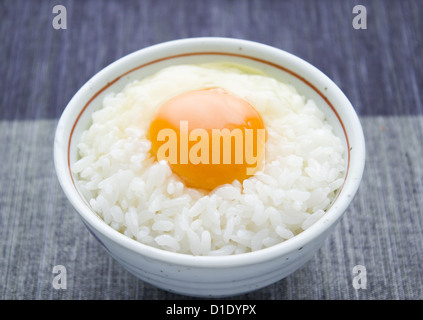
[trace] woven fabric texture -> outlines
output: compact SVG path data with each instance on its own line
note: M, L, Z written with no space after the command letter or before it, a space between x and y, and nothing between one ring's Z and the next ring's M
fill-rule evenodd
M60 188L53 165L53 142L56 125L61 113L72 96L91 76L116 59L141 48L168 40L198 36L224 36L254 40L286 50L308 61L326 73L346 94L358 112L366 137L367 159L363 181L356 196L333 233L313 259L292 275L268 287L231 299L396 299L423 299L423 108L421 90L423 86L423 2L418 0L392 1L373 0L360 2L367 10L367 29L355 29L353 25L355 1L296 1L247 0L217 1L130 1L64 0L60 2L67 10L67 30L55 30L52 24L55 14L51 11L58 1L19 1L5 0L0 2L0 148L2 159L0 171L0 299L190 299L155 288L135 278L113 260L87 230ZM67 290L56 290L53 285L55 265L64 265L67 271ZM355 265L365 266L367 273L367 289L355 289L353 285Z

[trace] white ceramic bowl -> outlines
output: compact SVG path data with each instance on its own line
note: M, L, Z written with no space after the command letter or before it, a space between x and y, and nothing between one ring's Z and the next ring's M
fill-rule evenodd
M144 281L171 292L200 297L216 297L229 296L248 292L264 287L282 279L298 269L312 257L332 231L356 193L360 183L365 163L365 145L363 133L359 120L350 102L337 86L319 70L303 60L282 50L258 43L239 39L221 38L190 38L167 42L139 50L120 59L103 69L88 81L75 95L64 110L57 127L54 146L54 158L58 179L67 197L91 232L105 248L109 254L130 272ZM80 194L69 166L78 158L76 145L81 133L89 126L92 112L99 108L105 94L110 90L118 92L130 81L150 75L167 66L183 63L198 63L212 61L230 61L245 64L262 70L273 77L292 84L306 97L314 99L347 147L348 171L341 191L325 215L311 227L293 238L272 247L249 253L227 256L194 256L169 252L148 246L129 238L110 227L91 210L86 200Z

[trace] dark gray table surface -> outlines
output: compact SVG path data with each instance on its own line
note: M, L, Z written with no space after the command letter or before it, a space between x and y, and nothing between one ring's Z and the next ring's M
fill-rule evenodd
M236 299L390 299L399 300L423 298L423 109L421 90L423 86L423 0L361 0L278 1L274 0L188 1L73 0L45 1L1 0L0 6L0 151L3 160L0 169L0 299L190 299L155 288L135 278L114 261L87 231L60 188L54 170L52 152L54 131L61 113L72 96L91 76L116 59L141 48L168 40L201 36L226 36L257 41L286 50L310 62L329 76L346 94L358 112L366 136L367 156L366 169L360 189L335 231L311 261L290 276L266 288L231 298ZM53 29L53 7L58 4L65 6L67 13L67 30ZM354 29L352 23L355 15L352 11L356 4L364 5L367 10L367 29ZM355 289L352 283L356 264L365 266L367 273L367 289ZM60 290L53 287L55 265L64 265L67 271L67 288Z

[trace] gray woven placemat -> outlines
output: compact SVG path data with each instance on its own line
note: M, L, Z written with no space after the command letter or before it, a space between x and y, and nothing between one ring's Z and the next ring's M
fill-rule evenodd
M271 286L233 299L423 299L423 293L423 216L423 146L423 117L361 117L367 144L367 162L364 177L358 193L334 232L313 259L295 273ZM188 298L160 290L135 278L114 261L88 232L64 195L58 183L53 164L53 140L57 120L24 120L20 121L0 121L0 154L6 155L6 162L0 166L0 235L0 298L7 299L184 299ZM352 282L354 277L353 268L357 265L365 266L367 273L367 289L354 289ZM56 264L66 266L67 276L66 290L55 289L53 268Z

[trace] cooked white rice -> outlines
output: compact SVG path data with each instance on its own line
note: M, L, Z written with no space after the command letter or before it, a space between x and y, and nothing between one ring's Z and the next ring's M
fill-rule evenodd
M131 83L120 93L111 93L103 99L103 107L92 114L92 124L81 136L78 146L80 158L72 167L81 190L88 200L92 208L108 225L129 237L145 244L166 250L195 255L222 255L237 254L266 248L291 238L309 227L322 217L342 184L345 170L344 146L313 101L300 96L293 87L266 76L227 66L193 65L182 65L166 68L151 77ZM214 86L222 87L231 93L248 101L260 112L267 129L266 162L262 170L247 180L221 186L207 194L185 186L164 161L156 162L149 152L150 144L146 134L152 114L162 103L172 96L183 92Z

